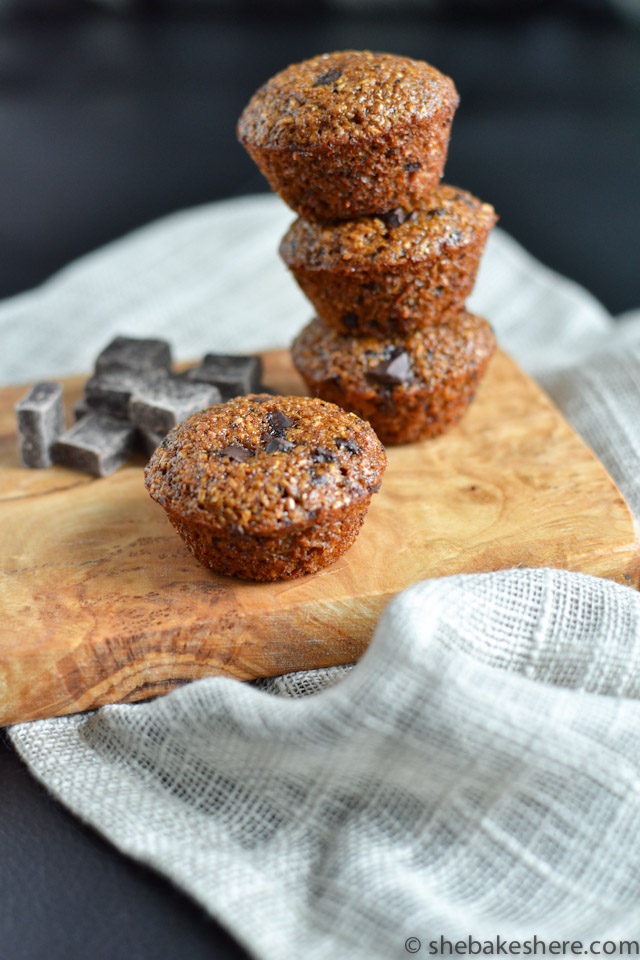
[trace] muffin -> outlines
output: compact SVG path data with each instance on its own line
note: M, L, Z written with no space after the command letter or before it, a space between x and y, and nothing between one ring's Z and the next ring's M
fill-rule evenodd
M312 393L353 412L369 421L383 443L388 445L412 442L441 434L460 419L470 403L495 348L495 339L490 326L484 319L464 311L443 318L441 323L393 340L341 335L336 329L317 318L301 331L292 346L293 361Z
M340 219L393 210L398 207L412 208L437 185L444 169L452 120L459 100L453 81L425 62L395 55L365 51L345 51L321 55L289 67L274 76L255 93L238 121L238 137L273 188L299 215L313 219Z
M463 311L465 300L473 288L480 260L489 232L497 220L493 207L480 201L468 192L441 184L412 211L399 208L387 214L324 223L298 218L284 237L280 247L280 255L323 320L345 333L389 337L440 321L442 314Z
M253 580L285 579L312 573L341 556L354 542L366 515L372 493L378 491L386 465L384 449L370 426L353 414L317 399L259 394L236 398L193 415L173 429L154 453L145 470L145 482L151 497L160 503L198 561L220 573Z

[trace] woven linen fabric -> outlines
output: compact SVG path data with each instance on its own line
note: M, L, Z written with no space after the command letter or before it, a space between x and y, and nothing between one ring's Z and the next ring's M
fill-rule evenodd
M14 726L9 735L31 769L59 799L128 854L159 870L214 914L255 957L267 960L384 960L439 951L439 938L573 940L638 940L640 929L640 598L635 591L606 581L556 570L519 570L428 580L399 595L385 610L365 657L353 668L333 668L248 684L221 678L204 679L148 703L107 707L96 712ZM311 312L274 253L291 215L275 198L261 196L176 214L76 263L39 289L0 305L0 330L6 344L0 378L21 381L89 368L94 354L116 333L168 335L183 358L218 349L248 350L287 343ZM539 380L605 463L638 516L640 511L640 312L616 323L588 293L538 264L504 233L496 229L488 245L471 306L492 321L502 345Z

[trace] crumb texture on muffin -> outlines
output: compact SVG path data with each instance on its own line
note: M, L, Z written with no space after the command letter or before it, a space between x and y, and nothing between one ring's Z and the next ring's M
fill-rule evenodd
M484 373L495 348L495 338L490 326L484 319L466 312L445 317L439 324L402 337L384 340L374 337L345 336L318 318L304 328L293 343L292 352L294 363L313 394L353 412L369 421L383 443L391 445L413 442L439 435L459 420L466 410Z
M347 413L330 404L308 397L285 397L262 394L239 398L212 407L187 419L167 436L146 467L145 479L150 495L165 507L171 517L206 529L209 534L267 536L316 525L337 516L339 511L368 500L379 487L387 461L381 444L371 427L352 413Z
M300 215L315 219L348 218L411 205L435 187L442 176L458 96L452 81L429 64L397 55L350 50L323 55L292 65L274 76L255 93L238 121L238 137L274 190Z
M324 143L349 143L385 133L398 122L408 124L429 119L444 106L453 115L459 100L453 81L426 62L392 54L348 50L319 55L303 62L291 65L271 78L257 91L240 117L238 128L240 140L250 139L256 145L283 148L316 148Z
M441 183L436 189L422 199L411 211L400 209L351 219L325 222L311 221L299 218L292 224L280 245L281 255L287 266L349 273L367 269L374 272L437 257L450 248L457 248L473 243L480 234L487 234L497 219L493 207L461 189Z

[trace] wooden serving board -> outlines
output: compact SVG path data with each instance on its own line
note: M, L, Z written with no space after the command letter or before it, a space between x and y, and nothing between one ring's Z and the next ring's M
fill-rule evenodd
M389 467L356 544L341 560L315 575L287 582L257 585L220 577L198 565L143 486L142 459L99 481L62 468L29 471L18 466L13 405L26 388L0 390L0 527L2 534L0 597L0 723L4 724L84 710L107 703L142 699L203 675L222 674L244 679L355 661L366 648L383 607L393 595L422 578L511 567L545 565L590 573L637 586L640 574L640 545L631 513L605 469L538 388L505 354L497 353L465 419L442 438L389 450ZM265 355L265 382L283 393L304 392L285 351ZM81 393L84 377L64 382L69 409Z

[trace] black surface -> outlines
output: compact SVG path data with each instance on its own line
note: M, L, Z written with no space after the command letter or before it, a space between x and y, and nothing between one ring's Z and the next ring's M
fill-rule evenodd
M482 15L479 5L454 3L455 17L341 17L335 13L299 14L259 15L260 4L245 2L242 14L216 14L214 7L186 14L146 11L124 19L71 1L59 4L68 15L8 17L0 27L0 297L39 283L71 259L158 216L188 205L267 188L235 140L235 120L256 86L287 63L324 51L349 47L382 49L425 58L454 77L463 99L454 123L446 178L496 205L503 227L544 262L587 286L613 312L640 305L640 262L636 223L640 206L640 35L609 16L597 16L597 5L527 4L524 17L512 13L520 4L502 5L503 17ZM0 955L3 960L137 958L237 958L246 956L219 927L163 880L126 859L46 796L7 744L0 744Z
M0 957L4 960L185 960L244 960L248 956L217 923L160 876L117 853L113 847L56 803L32 777L0 730Z

